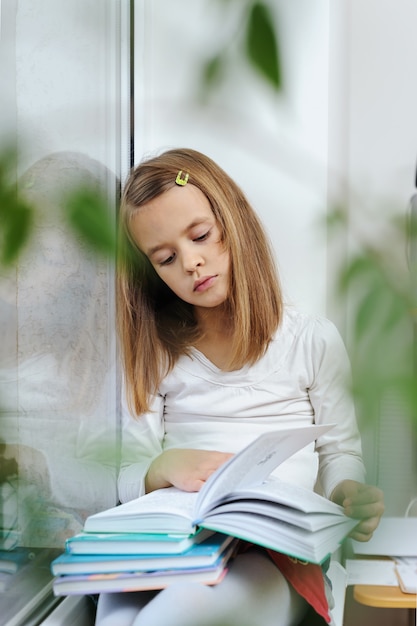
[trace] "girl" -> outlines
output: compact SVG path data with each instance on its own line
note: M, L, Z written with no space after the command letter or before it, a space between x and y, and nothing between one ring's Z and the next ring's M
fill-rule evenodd
M124 416L122 461L119 479L119 496L122 503L153 490L173 485L187 491L197 491L222 463L261 433L292 425L337 423L332 430L282 464L273 474L288 482L321 490L326 496L343 506L347 515L360 519L352 535L358 540L369 540L383 510L381 490L365 485L359 438L352 402L345 390L349 367L343 343L334 326L327 320L304 315L285 307L267 239L258 219L241 190L222 169L202 153L187 149L176 149L147 160L133 170L125 187L120 210L120 259L117 282L119 328L124 368ZM318 566L295 563L286 556L246 545L233 560L225 580L215 587L175 584L164 591L101 595L99 601L96 624L171 626L229 624L271 626L291 626L300 623L312 603L322 622L330 620L322 570Z

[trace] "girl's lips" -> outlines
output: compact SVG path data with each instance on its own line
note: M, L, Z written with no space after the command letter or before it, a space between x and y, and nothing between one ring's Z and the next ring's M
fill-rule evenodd
M207 276L209 277L204 277L194 283L193 291L198 292L202 292L209 288L212 285L216 278L216 276Z

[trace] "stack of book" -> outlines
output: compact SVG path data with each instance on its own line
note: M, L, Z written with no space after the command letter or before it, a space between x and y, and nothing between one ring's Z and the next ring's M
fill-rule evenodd
M134 500L88 517L82 533L67 541L66 553L53 562L54 590L57 595L159 589L179 580L191 580L209 584L219 583L226 573L228 561L235 551L238 538L308 562L321 563L334 551L358 522L345 516L341 507L309 490L274 479L270 474L280 463L327 431L331 426L310 425L265 433L221 466L209 479L198 493L188 493L172 487L155 491Z
M138 533L81 533L67 540L66 551L52 562L51 567L54 576L53 587L55 595L92 594L126 591L160 589L179 580L192 581L210 585L216 584L222 580L227 570L227 563L235 548L236 541L229 535L202 530L190 536L166 534Z

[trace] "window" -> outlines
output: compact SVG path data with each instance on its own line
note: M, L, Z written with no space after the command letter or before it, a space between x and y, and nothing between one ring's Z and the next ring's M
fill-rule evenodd
M83 185L106 196L114 217L120 182L129 160L129 29L130 7L128 1L89 3L77 0L58 6L54 0L23 3L0 0L0 90L2 97L1 145L16 145L19 155L15 175L18 186L35 215L28 244L14 266L0 268L0 466L1 470L0 557L0 611L5 624L24 624L31 613L47 613L54 601L51 592L50 560L62 550L67 537L81 530L86 515L116 504L118 405L112 260L96 254L73 230L62 212L68 195Z

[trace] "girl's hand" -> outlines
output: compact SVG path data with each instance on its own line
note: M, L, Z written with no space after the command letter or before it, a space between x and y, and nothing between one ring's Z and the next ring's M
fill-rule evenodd
M202 486L213 472L233 455L229 453L214 451L191 449L170 449L165 451L153 461L148 471L145 481L145 488L147 493L156 489L174 486L185 491L199 491Z
M380 519L384 511L384 503L383 492L377 487L364 484L351 480L345 480L337 485L331 497L331 500L342 506L347 516L362 520L354 529L349 536L358 541L368 541L377 527Z

